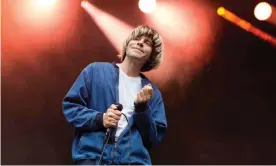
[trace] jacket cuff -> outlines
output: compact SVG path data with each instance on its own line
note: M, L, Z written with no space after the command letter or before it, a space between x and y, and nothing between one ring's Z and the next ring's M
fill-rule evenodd
M134 111L137 113L141 113L146 111L147 109L147 102L143 103L135 103L134 101Z
M104 129L103 122L103 114L101 113L97 113L96 118L96 123L99 129Z

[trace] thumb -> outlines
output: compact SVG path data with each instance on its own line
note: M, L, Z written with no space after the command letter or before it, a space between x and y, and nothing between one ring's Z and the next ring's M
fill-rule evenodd
M147 86L151 86L151 87L153 86L149 83L148 82Z

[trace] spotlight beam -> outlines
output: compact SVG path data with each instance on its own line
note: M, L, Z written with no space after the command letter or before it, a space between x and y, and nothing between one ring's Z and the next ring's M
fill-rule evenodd
M131 26L122 21L115 17L97 8L89 2L87 1L83 1L81 4L81 5L87 12L95 22L105 35L111 43L114 48L119 52L120 52L121 48L122 45L124 40L128 35L134 27Z
M274 46L276 46L276 38L269 34L261 30L254 26L250 23L243 19L239 17L230 11L222 7L219 7L217 11L218 15L222 16L222 17L231 22L235 24L241 28L249 32L250 32L256 36L264 40L269 42Z

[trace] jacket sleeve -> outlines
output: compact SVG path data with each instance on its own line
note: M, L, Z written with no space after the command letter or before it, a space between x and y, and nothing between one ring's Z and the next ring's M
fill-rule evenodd
M90 65L85 68L82 71L62 101L62 106L64 115L67 121L71 124L78 129L94 131L97 130L104 128L103 125L103 114L93 109L89 108L88 107L88 101L92 99L90 99L92 91L91 90L91 80L93 77L92 71L93 69L92 65Z
M167 128L167 125L165 112L163 100L160 93L158 98L150 104L147 103L143 104L135 104L134 121L134 123L141 135L143 140L143 142L146 148L151 148L151 147L160 143L164 135Z

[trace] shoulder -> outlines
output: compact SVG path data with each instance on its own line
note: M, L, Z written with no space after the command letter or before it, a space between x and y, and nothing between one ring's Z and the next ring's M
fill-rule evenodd
M112 67L113 66L112 63L106 62L95 62L88 64L85 68L85 69L90 70L99 68L103 68Z
M86 72L90 73L90 72L102 70L102 71L105 70L110 70L114 68L114 65L112 63L106 62L94 62L89 64L83 69L85 73Z

